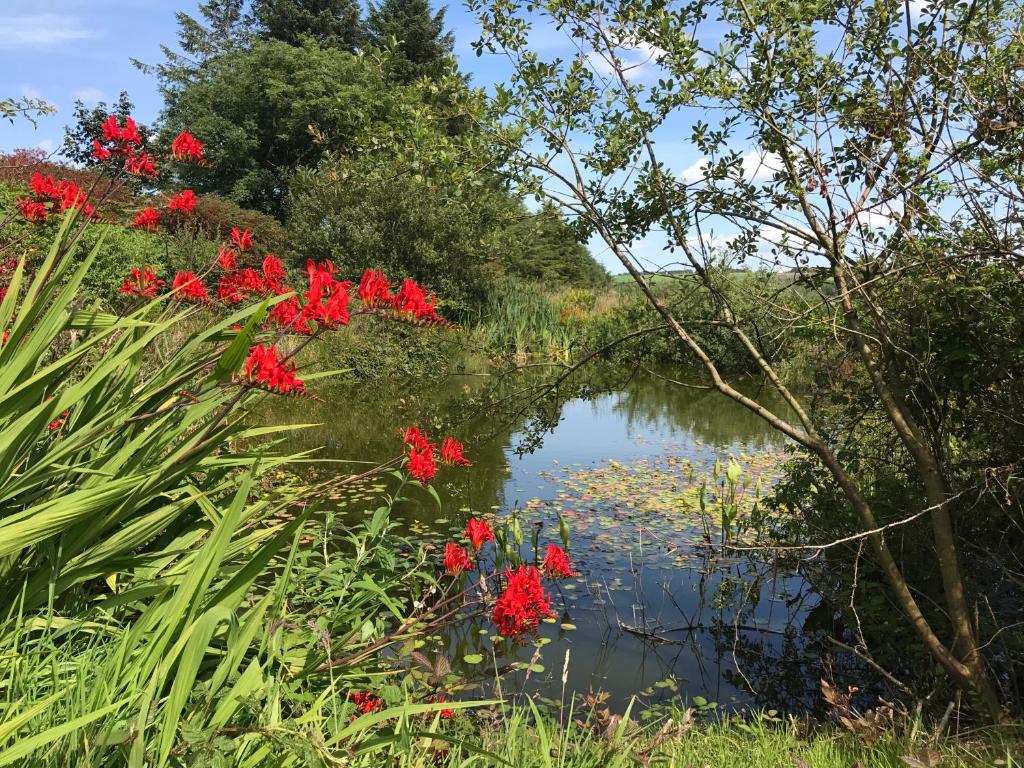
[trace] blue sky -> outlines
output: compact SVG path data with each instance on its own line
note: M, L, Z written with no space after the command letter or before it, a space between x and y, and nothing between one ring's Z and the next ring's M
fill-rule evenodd
M175 43L177 31L175 13L182 10L196 14L197 0L17 0L0 0L0 96L28 96L41 98L58 107L57 114L40 119L37 128L24 121L0 123L0 151L35 146L50 152L61 145L65 124L71 120L73 105L77 98L92 106L98 101L114 101L121 90L126 90L136 105L135 116L145 124L157 118L162 104L155 81L132 66L132 58L151 63L163 60L159 45ZM456 35L456 52L462 71L470 73L474 84L486 86L504 80L506 63L498 56L477 57L471 46L479 34L475 20L460 2L448 6L446 22ZM575 50L564 35L540 24L531 35L531 46L545 57L573 54ZM658 147L677 172L692 175L701 160L683 139ZM669 263L674 259L661 251L665 240L655 235L635 245L634 254L649 268ZM597 242L591 247L595 256L613 271L622 271L621 265ZM677 138L688 133L681 123L671 126Z

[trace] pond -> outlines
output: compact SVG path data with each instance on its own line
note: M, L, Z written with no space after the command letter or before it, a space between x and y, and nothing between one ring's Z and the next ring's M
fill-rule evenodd
M527 435L524 416L510 422L475 407L487 374L456 376L429 394L347 387L321 393L323 402L291 401L286 417L295 422L322 424L296 433L290 449L322 448L319 455L338 460L337 472L359 471L348 460L383 461L399 453L402 428L417 422L439 437L451 431L466 442L471 468L442 468L435 483L441 505L423 492L392 510L406 534L433 551L439 569L444 542L459 537L470 514L499 519L517 515L525 532L522 550L529 561L534 531L541 546L559 542L559 515L569 525L571 555L580 575L551 588L556 617L540 625L538 636L521 646L499 639L487 619L461 622L443 635L429 638L420 650L431 659L441 653L466 679L492 680L500 668L502 692L527 691L552 700L601 690L619 709L636 693L645 704L678 697L731 710L765 706L800 712L816 707L824 653L811 627L830 626L832 612L811 586L821 575L821 563L780 563L762 555L718 547L723 536L717 513L730 460L739 468L738 495L743 513L732 530L733 542L742 543L744 521L768 513L759 500L779 478L785 458L785 442L751 414L715 392L681 387L651 373L633 375L611 391L561 403L556 425L532 452L521 452ZM379 505L380 483L337 502L356 515ZM862 674L845 658L828 670Z

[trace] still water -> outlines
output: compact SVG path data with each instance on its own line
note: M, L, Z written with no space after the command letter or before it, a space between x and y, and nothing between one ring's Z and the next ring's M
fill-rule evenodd
M337 472L359 471L349 460L384 461L399 453L403 427L417 422L438 438L450 432L465 441L472 468L442 468L435 483L441 505L422 492L393 510L405 533L432 550L439 564L445 540L458 538L470 514L489 516L493 523L517 513L525 533L522 552L529 562L534 535L542 552L547 542L558 543L558 515L568 523L578 576L551 588L557 619L541 625L538 637L520 646L498 639L486 617L462 622L443 635L427 640L423 653L445 655L455 670L470 679L493 680L495 667L502 670L503 692L526 691L555 700L575 693L608 692L612 704L620 706L636 693L648 704L673 697L718 703L722 708L775 707L796 712L814 707L823 654L808 628L832 615L811 586L817 574L810 569L708 544L722 542L715 511L730 456L742 469L739 490L747 516L765 512L759 500L779 478L785 458L785 443L746 411L714 392L684 388L651 374L633 376L599 395L569 400L556 408L557 422L533 451L523 453L527 416L482 408L480 394L493 378L481 374L456 377L426 393L361 387L322 392L323 402L291 401L287 417L294 423L320 422L320 426L295 433L290 449L320 449L319 455L338 461ZM379 504L380 485L347 501L347 513L358 515ZM707 514L700 513L700 487L704 485Z

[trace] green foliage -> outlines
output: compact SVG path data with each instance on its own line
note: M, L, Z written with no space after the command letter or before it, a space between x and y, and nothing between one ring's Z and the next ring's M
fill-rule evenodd
M116 102L109 104L102 100L90 109L80 100L76 100L73 109L74 124L66 127L61 155L77 165L94 166L102 164L93 155L93 139L102 138L102 127L110 115L115 115L122 125L125 119L133 115L134 105L126 91L122 91ZM139 125L139 133L145 143L152 134L145 126ZM110 163L114 164L124 161L111 159Z
M408 84L422 77L434 79L444 74L452 67L453 34L444 30L444 7L432 14L428 0L384 0L378 4L371 4L366 23L369 43L377 48L390 50L393 58L386 64L391 80Z
M360 15L360 8L356 0L253 0L253 16L257 25L259 35L265 39L282 41L292 45L301 45L307 39L312 39L324 46L354 53L365 44L366 34Z
M300 165L312 166L328 151L356 156L367 144L413 116L418 98L388 85L379 69L368 60L308 40L298 47L274 40L254 43L251 48L218 56L204 68L201 75L179 90L168 92L161 137L167 143L181 130L187 129L204 140L210 166L183 170L180 183L201 193L214 192L246 207L281 216L292 175Z
M36 118L55 113L56 108L43 100L36 98L25 97L17 98L0 98L0 119L5 119L12 123L18 117L23 117L36 126Z

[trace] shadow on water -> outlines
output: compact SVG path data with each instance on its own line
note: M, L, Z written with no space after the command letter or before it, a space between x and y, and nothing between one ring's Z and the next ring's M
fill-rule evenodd
M487 620L461 622L444 636L429 641L423 651L446 654L457 673L486 680L496 667L539 660L539 665L502 676L503 691L527 690L557 700L563 695L562 671L566 652L571 654L565 693L608 692L619 707L634 693L651 702L678 696L703 698L731 709L762 706L802 712L817 706L822 652L807 628L812 622L828 626L831 614L810 585L818 575L760 557L726 558L708 546L693 499L698 478L710 479L716 460L734 456L744 467L743 487L766 491L780 476L784 441L753 415L713 391L683 388L650 374L634 376L621 389L561 404L557 424L534 452L518 455L515 449L524 435L522 422L500 426L486 415L466 420L487 376L453 377L446 386L420 391L340 387L322 394L324 402L289 401L280 417L292 423L321 423L317 428L298 431L288 447L294 450L321 448L321 457L344 461L328 471L358 471L352 460L378 462L398 454L403 427L416 422L438 436L453 430L466 444L474 466L463 470L443 470L435 483L442 507L426 497L393 510L407 532L429 549L439 564L445 540L458 537L471 513L504 517L519 509L525 527L541 522L540 547L557 540L557 515L562 514L572 527L571 552L581 574L552 590L558 620L542 624L536 641L518 647L497 638ZM376 501L366 497L351 503L345 512L359 516ZM858 678L863 673L845 659L834 666ZM531 561L528 533L522 555Z

